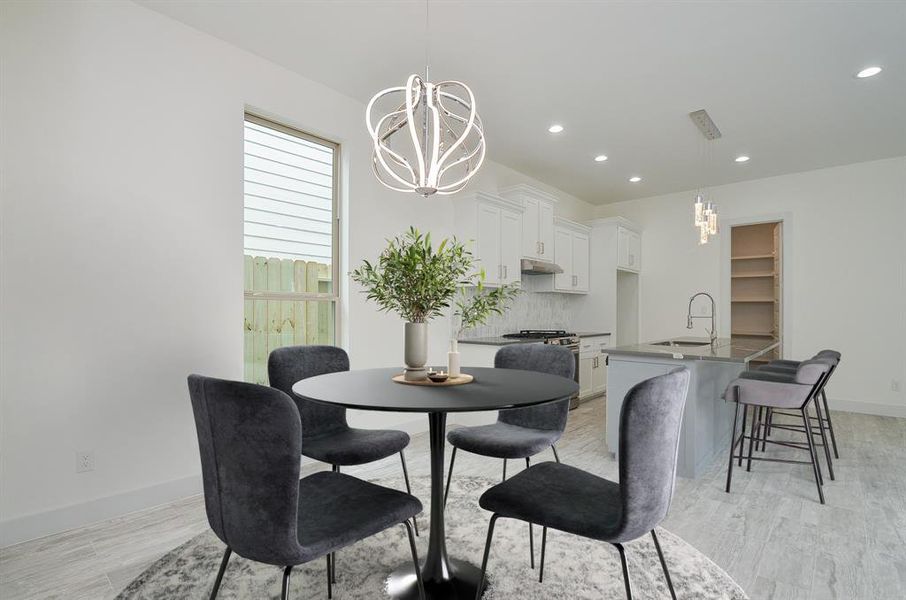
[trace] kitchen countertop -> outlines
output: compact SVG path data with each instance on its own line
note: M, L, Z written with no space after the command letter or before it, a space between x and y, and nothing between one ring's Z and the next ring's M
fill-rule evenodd
M544 341L540 339L510 338L505 338L501 336L496 336L492 337L482 337L457 340L459 344L475 344L482 345L503 346L526 343L539 343Z
M617 356L638 356L682 360L697 360L745 363L762 355L779 346L779 341L771 338L743 336L732 336L728 338L718 338L713 349L709 344L707 338L680 337L671 339L675 341L694 341L701 342L703 346L693 347L674 347L653 345L653 342L620 346L608 348L607 353L612 357Z

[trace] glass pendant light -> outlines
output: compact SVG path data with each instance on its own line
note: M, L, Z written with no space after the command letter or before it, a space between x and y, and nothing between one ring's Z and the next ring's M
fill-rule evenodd
M709 235L717 235L718 231L718 217L716 209L716 205L712 210L708 217L707 226Z
M703 210L704 212L704 204L702 194L697 194L694 205L694 226L701 226L704 219Z

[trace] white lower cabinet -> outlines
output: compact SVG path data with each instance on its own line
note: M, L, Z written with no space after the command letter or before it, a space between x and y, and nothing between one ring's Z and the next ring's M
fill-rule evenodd
M584 337L580 339L580 351L579 380L580 390L579 395L580 399L594 397L605 393L607 380L606 350L610 343L610 335L600 336Z
M579 398L585 398L592 395L593 382L594 364L596 357L590 356L582 356L580 353L579 368Z
M595 361L593 365L592 376L592 388L591 393L594 395L602 394L606 392L606 368L606 355L600 354L595 357Z

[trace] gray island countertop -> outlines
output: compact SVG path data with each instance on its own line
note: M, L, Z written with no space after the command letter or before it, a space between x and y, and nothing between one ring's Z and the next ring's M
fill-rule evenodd
M671 358L681 360L697 360L745 363L758 357L770 351L779 346L779 341L772 338L748 336L732 336L728 338L717 338L713 347L709 344L708 338L688 337L672 338L668 341L692 343L699 342L699 346L673 346L659 345L655 342L618 346L607 349L609 356L642 356L654 358Z

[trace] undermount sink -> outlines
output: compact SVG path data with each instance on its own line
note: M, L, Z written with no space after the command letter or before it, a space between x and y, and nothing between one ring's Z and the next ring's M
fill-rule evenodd
M657 346L663 346L683 348L684 347L700 347L709 345L709 343L696 342L676 340L668 340L666 341L658 342L651 344Z

